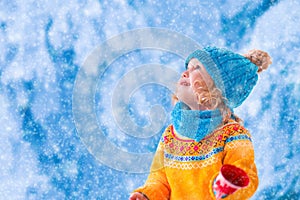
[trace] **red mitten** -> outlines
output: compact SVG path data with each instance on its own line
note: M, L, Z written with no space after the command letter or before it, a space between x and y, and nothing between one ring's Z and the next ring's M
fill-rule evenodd
M215 181L213 185L213 189L217 200L221 199L221 198L233 193L237 190L247 186L249 183L249 178L246 172L235 166L227 164L223 165L220 172Z

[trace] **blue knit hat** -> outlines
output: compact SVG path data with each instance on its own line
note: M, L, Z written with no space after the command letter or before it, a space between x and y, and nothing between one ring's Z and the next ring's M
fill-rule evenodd
M197 50L190 54L186 60L185 65L187 69L189 61L193 58L198 59L205 67L207 71L214 81L216 87L222 91L222 95L228 100L225 103L228 107L232 109L237 107L242 104L249 95L256 84L258 79L258 75L257 73L259 68L253 63L245 57L239 54L230 51L226 49L214 47L207 47L201 50Z

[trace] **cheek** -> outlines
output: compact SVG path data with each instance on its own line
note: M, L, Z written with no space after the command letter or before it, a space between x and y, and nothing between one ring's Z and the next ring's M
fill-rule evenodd
M209 89L208 88L207 83L202 80L200 80L202 81L198 80L194 82L193 85L193 90L196 92L201 92L201 91Z
M212 86L213 85L213 81L209 75L205 73L206 72L201 73L197 71L193 71L195 72L191 74L190 79L192 84L195 91L199 90L199 88L206 89L206 90Z
M195 91L199 88L202 87L203 87L203 83L199 82L201 81L196 81L193 83L193 87Z
M204 85L205 83L204 79L203 78L200 74L201 73L195 73L195 72L190 76L190 80L193 86L196 87L200 87Z
M204 90L204 91L208 90L212 88L213 82L209 80L205 80L201 78L199 78L192 81L195 81L191 83L193 83L192 85L195 92L200 92Z

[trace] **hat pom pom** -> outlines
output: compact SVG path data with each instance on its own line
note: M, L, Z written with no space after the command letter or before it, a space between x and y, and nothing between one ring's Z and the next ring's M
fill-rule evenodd
M243 55L245 57L253 63L259 68L257 72L259 73L267 69L270 64L272 64L272 62L271 58L268 53L261 50L254 49L247 52L247 53Z

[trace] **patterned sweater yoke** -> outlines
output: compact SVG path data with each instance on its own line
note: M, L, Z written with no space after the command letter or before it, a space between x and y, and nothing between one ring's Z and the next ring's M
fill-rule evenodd
M239 145L252 145L250 136L247 130L238 124L236 123L230 123L216 130L211 134L206 137L201 141L197 142L193 140L186 139L182 139L178 137L172 125L167 128L164 134L161 139L162 146L164 146L164 158L165 156L164 165L165 167L178 168L182 169L201 168L212 164L218 161L213 156L224 151L225 146L228 148L235 148L235 141L239 141Z

